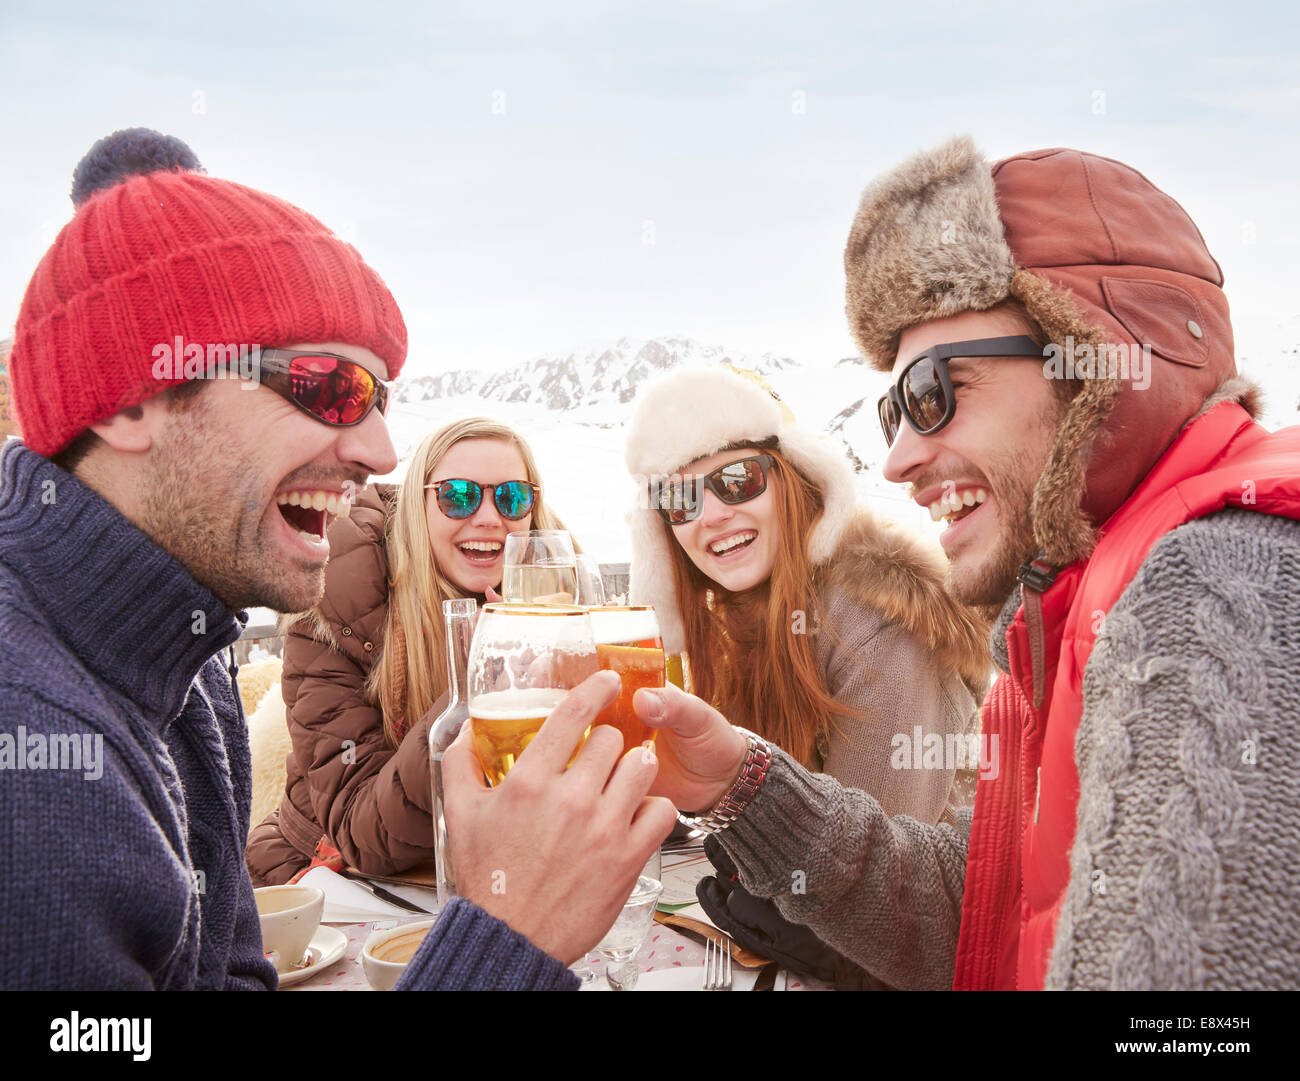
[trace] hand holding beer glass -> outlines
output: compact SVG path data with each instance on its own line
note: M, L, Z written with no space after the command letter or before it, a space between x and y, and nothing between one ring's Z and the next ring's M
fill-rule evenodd
M652 608L586 609L574 606L492 603L482 609L471 645L468 666L470 735L479 764L489 786L499 786L571 690L604 667L620 675L621 695L597 714L591 688L584 688L591 725L610 724L621 733L623 757L608 781L591 775L591 763L613 753L612 738L600 738L588 747L585 733L560 774L546 761L569 753L576 732L572 705L560 710L554 721L570 733L558 755L553 745L537 747L541 758L532 782L550 777L549 784L578 784L586 793L579 799L573 790L564 802L553 807L559 823L592 798L611 809L617 823L628 832L625 848L616 843L602 858L612 877L622 879L629 855L642 867L671 827L672 810L665 802L644 799L654 762L625 753L652 740L654 732L640 723L631 709L631 697L639 686L664 686L663 652ZM537 921L539 934L571 936L563 912L534 913L526 906L516 912L513 899L497 905L494 896L489 912ZM550 891L581 869L556 865L540 883ZM472 823L465 827L470 846L455 858L469 861L468 878L476 884ZM618 915L617 898L599 897L609 927ZM488 832L492 836L497 869L509 862L500 854L501 834ZM533 845L520 854L524 860L550 850ZM495 813L508 814L515 800L497 801ZM600 928L593 924L581 932L594 931L584 945L594 945ZM639 801L629 824L627 795ZM586 858L593 850L581 847L571 859ZM593 636L593 619L601 627L599 648ZM592 811L581 813L582 829L592 820ZM573 819L559 836L579 828ZM529 819L528 829L546 825Z
M574 606L487 604L480 615L471 646L468 671L469 713L475 748L489 784L498 786L540 729L544 720L569 691L599 669L587 611Z

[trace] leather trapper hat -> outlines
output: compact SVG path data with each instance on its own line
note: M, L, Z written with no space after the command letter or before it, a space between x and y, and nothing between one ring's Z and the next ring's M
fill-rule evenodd
M873 368L892 370L902 331L914 325L1018 299L1059 352L1080 385L1058 427L1058 442L1036 487L1031 515L1037 543L1052 563L1063 565L1090 553L1095 528L1123 502L1209 395L1236 374L1231 325L1221 270L1186 211L1138 171L1112 159L1062 147L1033 151L988 164L965 135L911 157L865 190L845 251L847 312L855 339Z

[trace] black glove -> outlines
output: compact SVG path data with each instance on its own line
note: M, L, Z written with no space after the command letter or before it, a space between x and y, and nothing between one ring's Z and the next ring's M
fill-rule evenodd
M705 852L717 871L717 875L705 878L697 884L697 898L713 923L742 947L791 969L844 989L880 988L882 984L820 940L808 927L788 921L773 902L754 896L741 885L736 867L715 837L709 835L704 842Z

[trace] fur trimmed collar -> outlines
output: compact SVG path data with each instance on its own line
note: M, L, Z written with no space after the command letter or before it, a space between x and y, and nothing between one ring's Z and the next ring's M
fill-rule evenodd
M958 672L979 702L988 687L992 668L989 647L990 621L980 612L957 602L945 587L946 561L940 549L861 507L841 537L835 556L822 579L824 590L839 590L915 635L937 659L940 666Z

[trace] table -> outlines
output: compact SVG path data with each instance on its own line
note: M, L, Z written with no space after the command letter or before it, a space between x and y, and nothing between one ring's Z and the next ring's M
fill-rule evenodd
M335 925L348 937L348 949L343 958L317 975L284 989L285 993L304 991L325 991L370 990L361 967L360 956L363 945L375 924ZM705 947L695 939L656 922L637 957L643 973L666 967L702 967ZM791 974L788 981L788 990L824 990L827 986L819 981ZM603 973L598 962L593 967L603 981ZM422 918L413 915L411 923Z
M700 845L666 851L650 861L643 873L661 879L665 888L660 903L676 905L675 910L707 923L709 917L697 906L682 910L681 905L695 902L697 881L714 870ZM415 914L401 919L389 919L379 923L331 924L346 933L348 941L345 956L318 974L283 989L287 991L370 990L359 960L364 943L373 930L429 918ZM663 924L655 923L637 956L641 974L645 975L668 968L694 968L702 972L705 949L699 938ZM790 973L776 983L790 990L827 989L828 985L811 978ZM597 973L599 990L607 988L604 978L604 960L594 952L588 958L589 966ZM407 895L407 899L432 908L428 898ZM335 879L328 873L320 884L330 890ZM746 971L734 965L733 974Z

